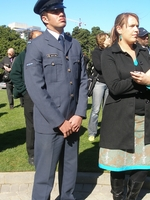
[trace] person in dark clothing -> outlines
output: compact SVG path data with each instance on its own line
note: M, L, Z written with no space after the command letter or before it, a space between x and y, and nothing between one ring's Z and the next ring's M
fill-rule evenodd
M138 40L139 44L141 44L144 49L145 47L148 51L150 55L149 39L149 34L150 34L147 30L142 27L139 28Z
M100 168L110 171L111 190L114 200L123 200L125 194L125 200L136 200L147 176L148 171L150 167L150 111L150 91L146 85L131 77L132 73L147 73L150 69L150 63L149 54L146 48L143 48L137 41L139 30L138 28L139 24L139 19L137 15L133 13L123 13L117 16L111 34L111 46L103 51L101 59L103 77L109 89L109 94L107 98L103 112L101 125L100 140L99 163ZM125 188L125 178L126 172L128 172L127 192Z
M7 52L7 56L4 57L0 63L0 67L6 71L4 72L10 74L10 72L12 68L12 64L15 58L15 52L13 48L9 48ZM13 91L13 84L11 80L10 80L6 82L6 87L8 100L10 109L13 109L14 107Z
M18 55L15 60L13 64L12 71L11 69L10 77L14 85L13 94L15 99L16 98L23 98L24 106L24 113L26 125L26 147L28 155L28 161L30 165L34 165L34 138L35 132L34 134L33 117L33 103L26 89L25 83L24 80L24 69L23 71L24 61L25 57L26 49ZM31 31L29 35L29 39L31 40L37 37L43 33L41 31L33 30L35 31Z
M89 65L88 64L90 60L88 56L84 53L83 54L84 58L84 62L87 73L88 78L91 74L90 71L92 69L89 69Z
M104 49L110 45L110 38L108 34L106 33L100 33L96 36L96 40L97 46L92 53L92 61L94 65L94 76L97 77L97 80L93 90L92 99L92 107L89 121L88 126L89 137L89 141L93 142L97 133L98 119L100 109L101 105L104 107L106 98L107 98L108 94L108 89L103 77L101 67L101 54Z

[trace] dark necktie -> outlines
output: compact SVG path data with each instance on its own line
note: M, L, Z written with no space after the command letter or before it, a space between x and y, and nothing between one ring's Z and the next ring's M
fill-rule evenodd
M60 34L58 40L61 45L62 45L64 51L65 47L64 40L64 37L61 35Z

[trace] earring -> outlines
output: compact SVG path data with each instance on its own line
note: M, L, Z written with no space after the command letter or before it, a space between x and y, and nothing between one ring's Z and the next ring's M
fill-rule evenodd
M121 42L122 39L122 35L119 35L119 39Z

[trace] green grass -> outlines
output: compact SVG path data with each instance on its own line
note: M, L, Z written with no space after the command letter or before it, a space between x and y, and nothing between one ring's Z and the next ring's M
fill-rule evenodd
M10 110L8 105L6 91L6 89L0 90L0 172L34 171L34 167L33 167L28 164L28 157L26 152L25 135L25 126L24 111L20 104L19 99L15 99L15 106L13 110ZM87 119L83 121L82 126L80 130L80 137L79 156L79 160L78 171L83 172L102 172L98 167L99 142L99 134L93 143L89 142L88 137L87 127L90 113L91 105L91 98L89 98L87 113ZM99 122L101 119L101 113L100 116Z

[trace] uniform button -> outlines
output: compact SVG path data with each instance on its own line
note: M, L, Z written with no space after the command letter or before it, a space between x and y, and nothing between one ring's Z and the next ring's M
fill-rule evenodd
M68 72L71 72L71 69L68 69Z
M71 86L73 83L71 80L70 82Z
M146 101L147 105L150 101L148 100Z
M53 62L50 64L53 66L55 66L55 63Z
M74 94L71 94L70 97L74 97Z

